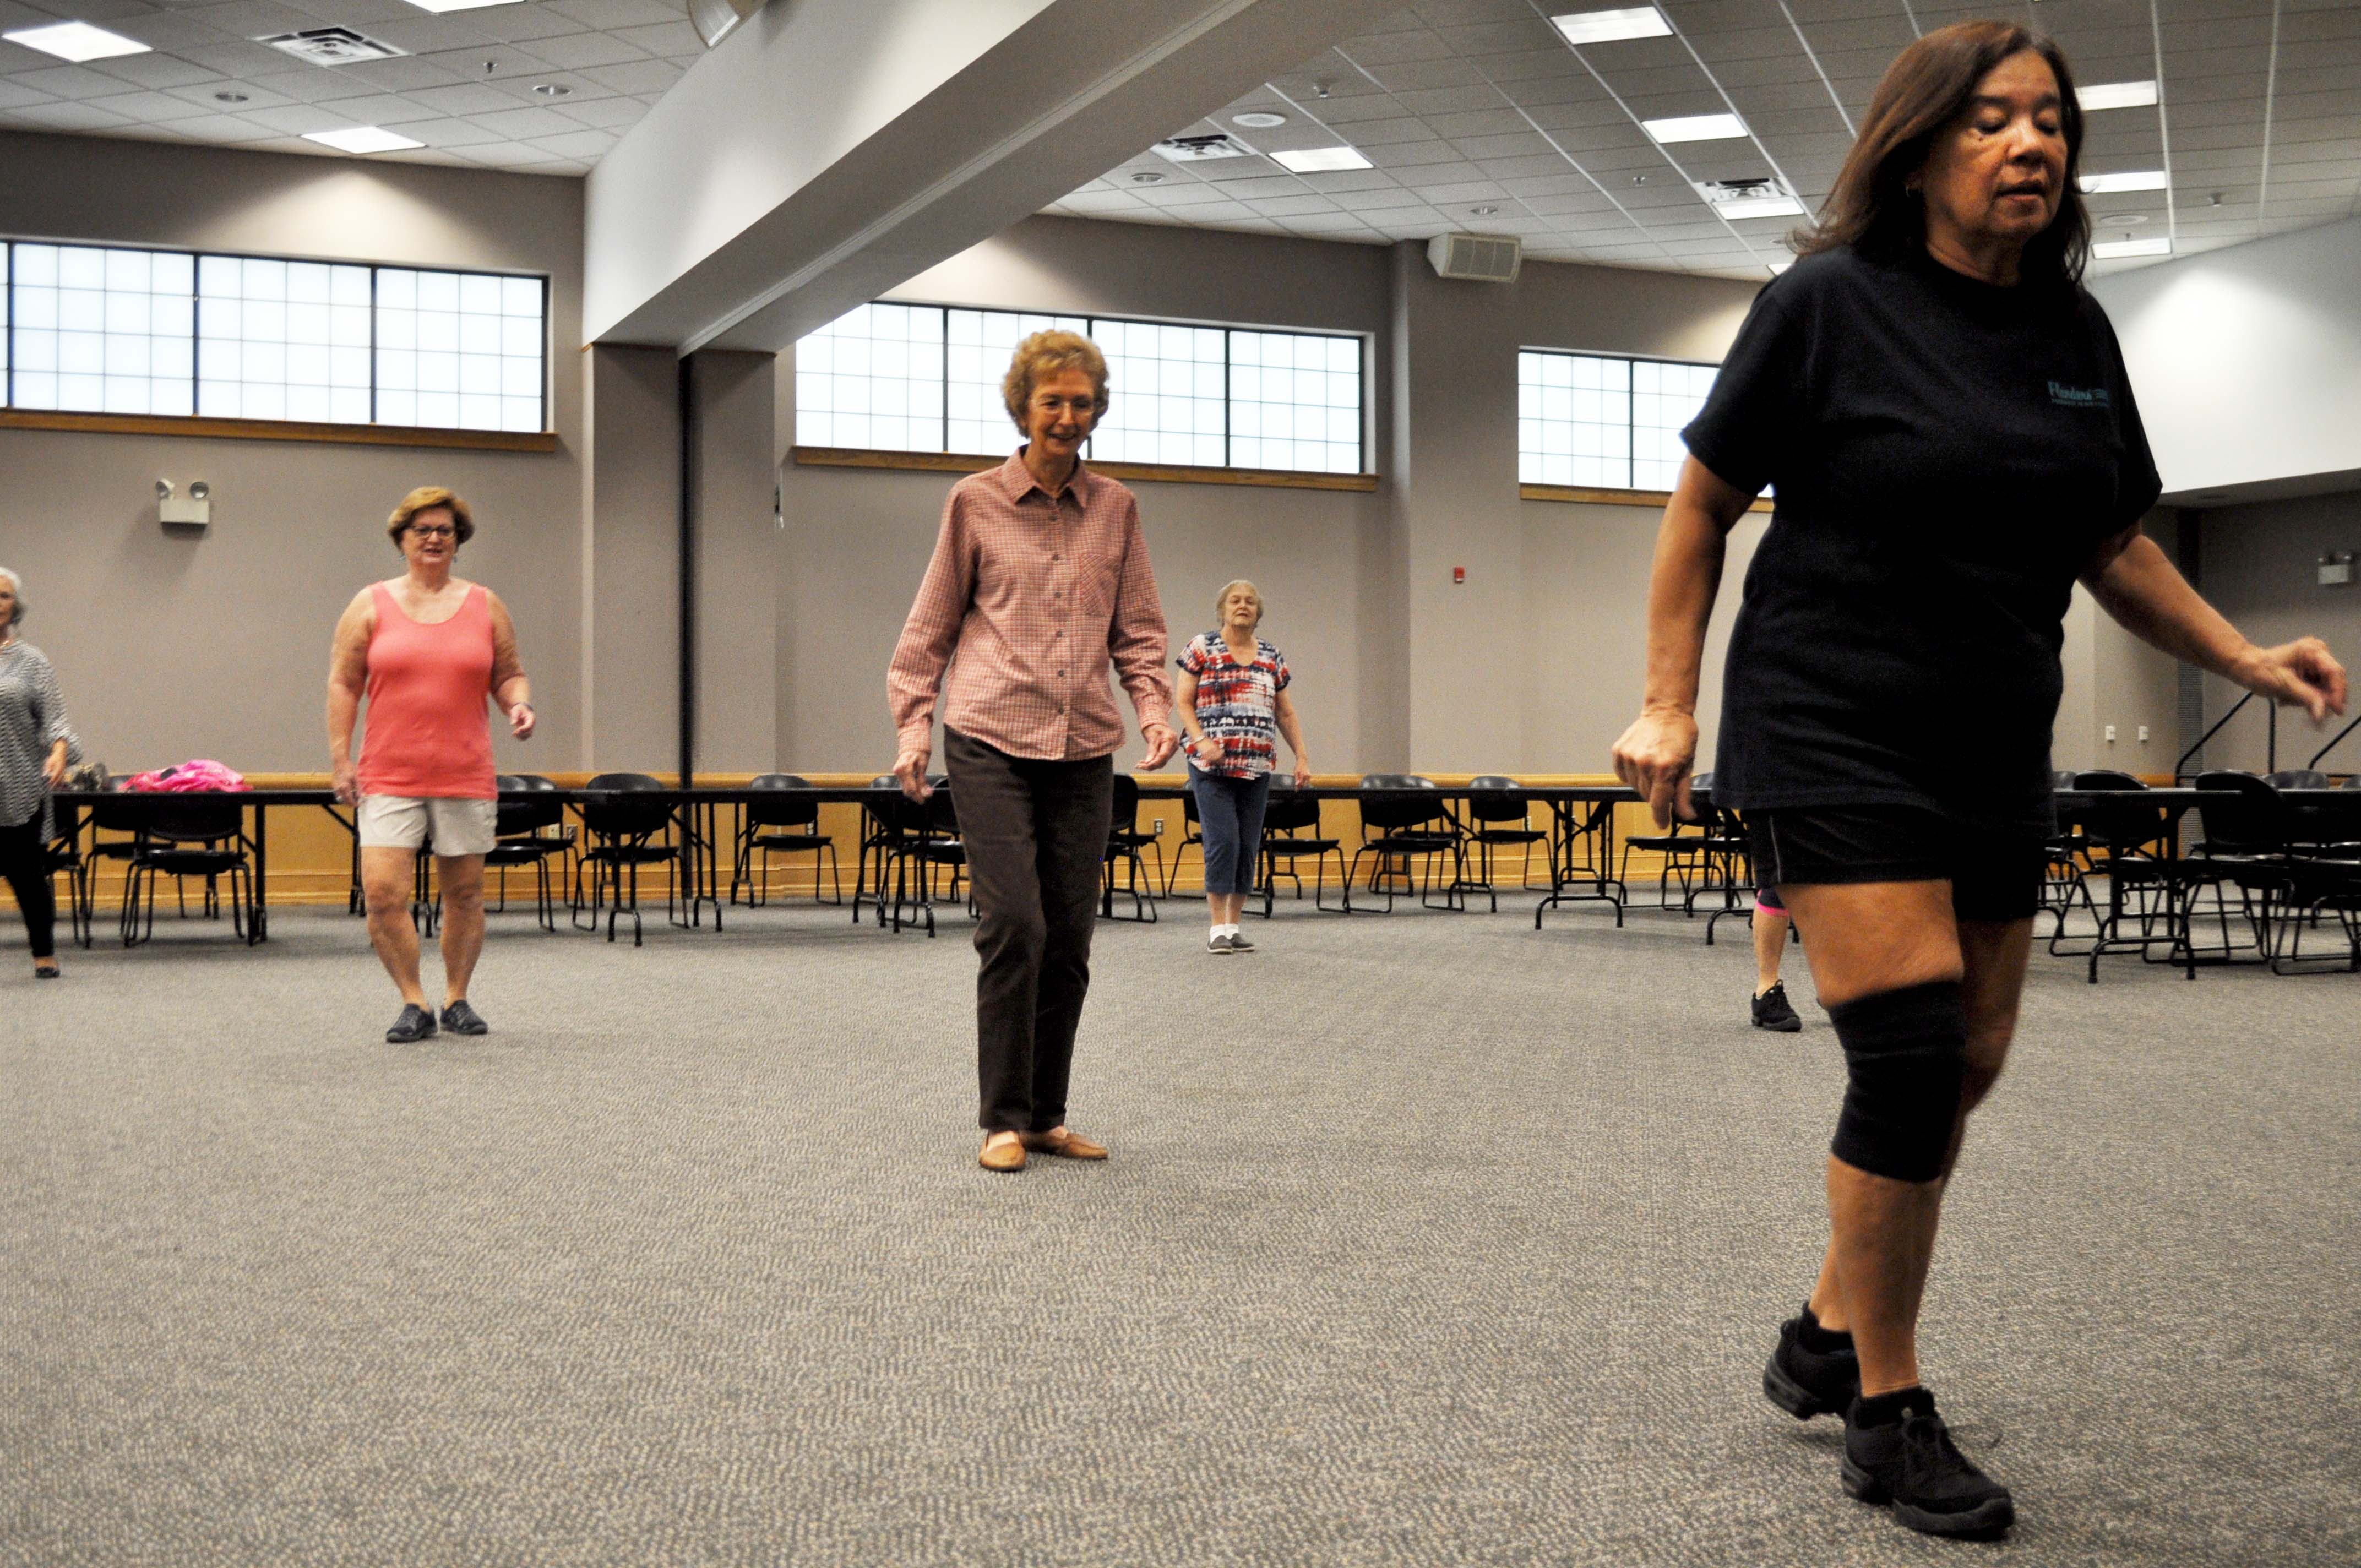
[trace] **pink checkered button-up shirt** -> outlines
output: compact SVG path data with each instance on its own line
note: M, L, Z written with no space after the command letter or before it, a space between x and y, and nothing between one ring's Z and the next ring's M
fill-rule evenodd
M1048 761L1104 756L1122 745L1126 731L1107 681L1111 663L1143 725L1170 725L1171 688L1166 674L1167 630L1131 491L1080 465L1055 498L1040 488L1018 454L998 467L962 478L950 492L935 552L888 669L888 690L902 753L928 751L937 697L950 671L942 718L949 727L1012 755Z

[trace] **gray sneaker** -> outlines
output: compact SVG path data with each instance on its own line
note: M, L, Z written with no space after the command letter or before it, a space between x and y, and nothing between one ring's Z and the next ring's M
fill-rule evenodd
M1242 953L1253 950L1255 945L1240 932L1232 936L1230 940L1233 952Z
M1230 956L1235 950L1233 940L1226 933L1216 933L1210 936L1208 941L1208 952L1215 956Z

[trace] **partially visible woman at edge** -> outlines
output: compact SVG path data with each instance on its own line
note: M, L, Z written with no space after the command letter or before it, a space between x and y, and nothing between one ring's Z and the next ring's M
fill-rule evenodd
M494 844L498 793L486 699L497 700L516 739L529 739L537 723L511 615L497 595L454 574L457 554L477 532L467 505L448 488L427 487L412 490L391 513L386 531L406 564L404 575L364 588L348 604L335 628L327 687L326 721L335 796L355 803L368 936L405 1003L385 1039L408 1044L436 1034L439 1021L421 985L418 934L409 911L418 853L431 842L442 902L445 994L439 1026L459 1035L483 1035L489 1027L467 999L482 941L484 859ZM352 734L364 696L368 713L357 767L352 756Z
M1283 734L1294 756L1293 782L1301 789L1312 781L1299 718L1288 692L1292 675L1280 651L1257 635L1265 609L1256 585L1242 579L1226 584L1217 597L1218 630L1194 636L1180 659L1176 702L1201 828L1209 921L1208 951L1217 956L1253 950L1238 922L1257 880L1261 828L1276 762L1276 741Z
M55 672L44 654L17 635L27 609L20 577L0 566L0 872L14 894L27 932L35 976L55 980L62 974L54 949L54 902L48 848L56 832L51 795L81 751L71 727Z
M2105 313L2079 283L2090 227L2075 185L2082 124L2068 64L2055 44L2006 22L1943 27L1908 46L1888 70L1799 262L1763 289L1687 440L1689 453L1662 525L1651 583L1645 706L1614 749L1616 769L1664 820L1688 814L1700 657L1730 528L1765 485L1775 486L1775 515L1750 569L1728 653L1713 795L1743 814L1759 872L1792 912L1850 1078L1825 1172L1832 1236L1804 1310L1784 1325L1763 1380L1772 1401L1797 1417L1842 1412L1841 1484L1916 1530L1989 1537L2014 1522L2012 1495L1958 1450L1922 1381L1916 1329L1941 1205L1966 1120L2000 1075L2017 1016L2049 818L2048 743L2061 689L2062 618L2078 578L2117 621L2159 649L2321 718L2345 708L2345 674L2318 639L2257 648L2198 596L2139 524L2161 488Z

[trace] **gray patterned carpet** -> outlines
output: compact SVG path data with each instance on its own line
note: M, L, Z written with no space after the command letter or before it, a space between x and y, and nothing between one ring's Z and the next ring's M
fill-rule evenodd
M395 1007L353 921L290 910L262 952L166 921L150 948L68 954L64 984L34 986L11 929L0 984L0 1562L32 1564L2350 1563L2360 1560L2361 978L2206 973L2195 982L2119 960L2094 990L2065 961L2037 960L2017 1061L1971 1141L1928 1304L1927 1370L1965 1442L2017 1490L2022 1524L2001 1546L1929 1542L1839 1493L1833 1425L1794 1423L1757 1392L1771 1332L1807 1287L1821 1239L1817 1170L1841 1076L1832 1036L1798 974L1806 1033L1780 1038L1746 1028L1744 936L1710 950L1679 920L1497 916L1281 917L1252 958L1205 958L1195 905L1158 927L1104 926L1074 1120L1115 1147L1106 1167L1043 1163L1014 1179L975 1168L967 929L894 938L807 909L732 916L727 935L653 930L644 950L503 926L475 988L493 1035L401 1049L378 1039Z

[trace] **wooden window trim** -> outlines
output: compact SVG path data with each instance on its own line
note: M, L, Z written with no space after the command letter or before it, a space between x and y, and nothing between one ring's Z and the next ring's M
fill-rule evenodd
M1304 472L1151 465L1093 461L1087 464L1092 470L1117 480L1224 485L1331 491L1375 492L1378 487L1378 476ZM793 459L799 466L887 470L972 473L998 467L1005 458L966 455L796 446Z
M0 409L0 428L126 434L141 434L554 454L559 448L558 435L549 432L531 433L188 416L132 415L42 410Z
M1520 499L1570 503L1602 504L1643 507L1661 510L1671 500L1671 492L1661 491L1520 484ZM1751 512L1768 512L1773 510L1773 501L1758 497L1747 509Z

